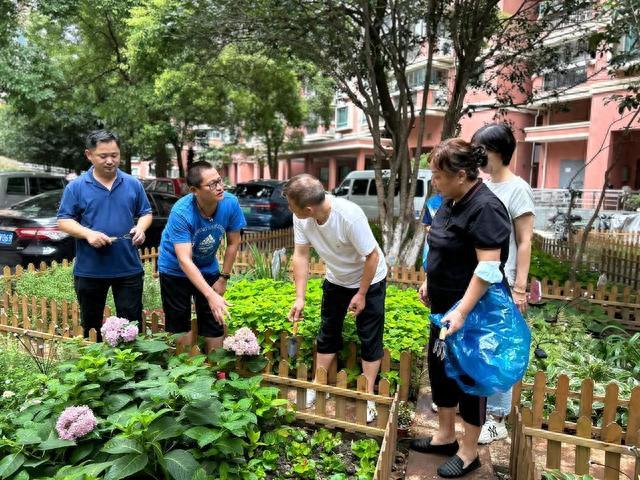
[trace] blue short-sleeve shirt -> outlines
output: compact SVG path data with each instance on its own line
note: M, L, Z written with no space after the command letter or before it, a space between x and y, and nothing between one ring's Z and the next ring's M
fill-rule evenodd
M111 237L118 237L128 233L135 225L135 218L151 213L151 207L141 182L136 178L116 169L116 178L110 191L93 177L93 167L68 184L64 191L57 217L59 219L72 219L92 230L101 232ZM80 277L105 278L114 278L134 275L143 271L138 251L131 240L119 239L109 246L94 248L85 239L76 239L76 256L73 274Z
M219 266L216 254L225 232L236 232L246 226L246 221L237 198L226 191L223 198L219 203L212 218L205 217L199 212L194 194L189 194L183 197L175 203L172 209L166 226L162 234L159 252L158 267L159 273L182 277L186 277L180 266L175 250L175 244L188 243L192 244L192 260L203 274L215 274L219 272Z

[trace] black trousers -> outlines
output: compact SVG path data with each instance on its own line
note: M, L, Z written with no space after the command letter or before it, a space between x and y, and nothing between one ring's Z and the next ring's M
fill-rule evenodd
M487 398L471 395L462 391L455 380L448 378L445 372L445 361L439 359L433 352L434 345L439 336L440 328L431 323L428 350L428 369L433 401L438 407L453 408L459 405L460 409L460 415L465 422L475 426L481 426L485 423ZM441 289L428 284L428 295L432 302L431 313L436 314L446 313L464 294L463 290L456 291Z
M116 309L116 316L138 322L142 322L142 313L143 273L126 277L106 278L74 277L74 286L79 304L84 337L88 339L89 331L93 328L97 331L97 340L102 342L101 329L108 290L112 288Z

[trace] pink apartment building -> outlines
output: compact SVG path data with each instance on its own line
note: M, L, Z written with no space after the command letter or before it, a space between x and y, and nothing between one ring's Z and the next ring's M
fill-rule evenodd
M515 173L528 180L534 188L552 189L566 187L568 182L586 163L590 162L574 182L574 187L589 190L602 188L605 170L615 162L610 178L611 187L617 189L627 186L640 191L640 125L636 122L630 135L622 136L622 132L628 121L618 113L616 103L610 100L613 95L625 93L626 87L633 79L625 76L625 71L611 72L607 69L607 55L592 58L587 54L578 53L579 32L572 26L559 28L549 40L565 58L566 67L531 79L531 85L538 93L534 102L520 108L508 111L505 119L512 124L518 141L515 155L511 165ZM330 128L306 129L302 150L282 155L277 178L284 179L302 172L308 172L320 178L329 190L336 187L351 170L371 169L373 146L365 118L361 111L348 101L337 97L335 108L335 118ZM427 152L439 142L448 92L454 75L454 65L450 46L444 38L434 60L423 146ZM477 128L496 119L496 110L482 106L491 103L491 97L472 91L465 99L477 107L473 116L462 120L461 136L469 139ZM238 153L224 170L231 183L269 176L252 159ZM408 80L415 89L416 105L421 101L426 61L419 58L408 70ZM593 18L589 11L576 13L570 24L589 25ZM504 1L503 10L514 11L519 2ZM417 130L410 137L410 148L416 148ZM630 38L624 38L618 48L629 48ZM562 92L556 97L549 94L555 90Z

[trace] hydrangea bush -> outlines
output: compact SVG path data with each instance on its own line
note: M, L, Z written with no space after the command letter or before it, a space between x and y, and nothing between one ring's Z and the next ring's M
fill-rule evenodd
M90 433L97 426L97 421L91 409L86 406L71 406L64 410L59 417L56 423L56 430L60 439L74 441Z
M242 327L234 334L224 339L223 344L223 348L227 350L233 351L236 355L241 356L245 355L254 356L260 354L260 347L257 338L250 328Z
M108 344L113 347L117 346L121 342L131 342L135 340L139 332L137 325L127 319L111 316L106 319L101 328L102 339Z

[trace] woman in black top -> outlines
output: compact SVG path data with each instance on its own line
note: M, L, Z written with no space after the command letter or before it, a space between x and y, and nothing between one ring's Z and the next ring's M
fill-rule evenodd
M487 164L487 155L482 147L474 147L463 139L448 139L436 147L430 155L433 182L446 200L435 215L428 239L429 249L427 268L427 279L420 289L420 297L424 303L431 306L431 312L435 314L447 313L459 299L461 304L442 320L450 323L449 333L453 333L463 327L466 317L486 291L490 284L474 273L480 261L485 266L492 266L499 278L508 255L511 224L507 210L496 196L478 178L478 168ZM443 362L433 354L433 346L441 329L431 324L428 354L428 364L433 400L438 406L439 428L435 436L413 441L411 447L423 452L453 456L438 468L438 475L448 478L459 477L479 467L477 442L486 414L486 398L465 394L458 386L456 382L446 376ZM457 404L466 430L459 445L455 436L455 417Z

